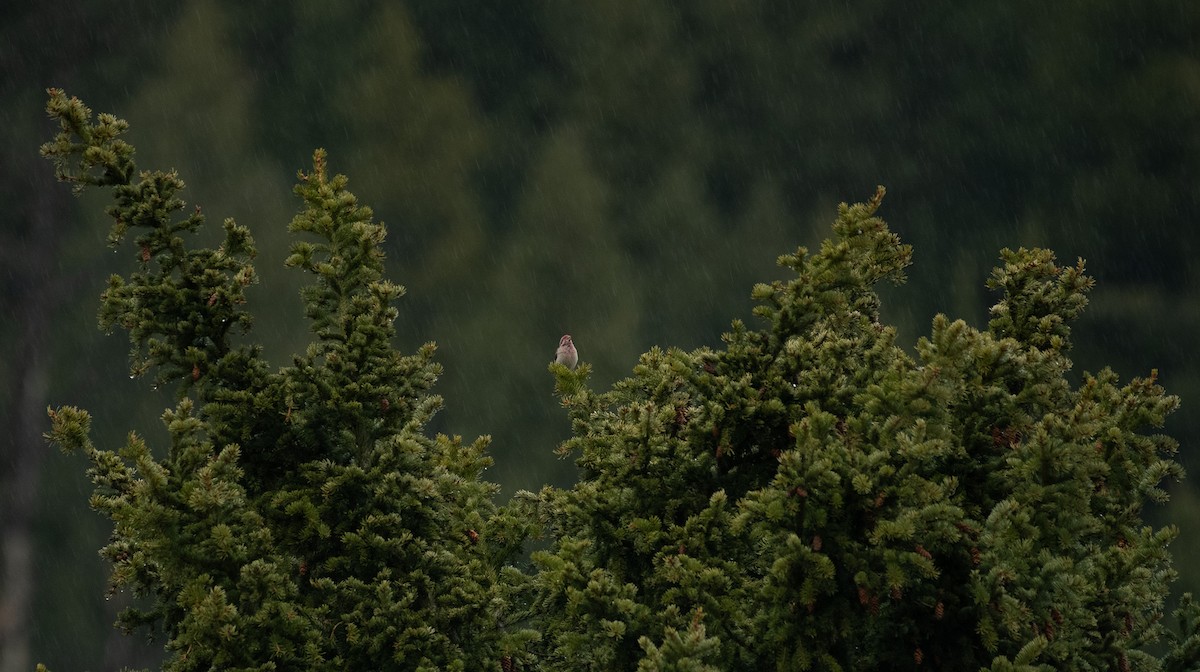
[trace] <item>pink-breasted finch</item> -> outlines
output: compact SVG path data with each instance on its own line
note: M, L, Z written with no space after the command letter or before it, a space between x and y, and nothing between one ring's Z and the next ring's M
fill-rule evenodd
M574 370L578 362L578 353L572 341L572 337L568 334L561 336L559 347L556 352L556 362L566 366L570 369Z

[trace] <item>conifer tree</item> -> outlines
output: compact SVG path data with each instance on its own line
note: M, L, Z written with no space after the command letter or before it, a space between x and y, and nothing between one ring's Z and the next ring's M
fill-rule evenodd
M1049 250L1004 250L988 285L1002 294L985 331L939 315L912 357L896 345L896 330L880 323L878 281L901 281L912 254L876 215L884 191L865 204L841 205L831 241L779 258L795 277L754 287L760 330L735 321L722 349L653 349L608 393L589 390L590 365L549 365L574 431L560 451L577 454L583 477L574 488L521 494L509 508L492 504L495 486L481 480L487 442L422 433L441 401L429 391L439 375L432 344L406 356L391 347L401 288L383 279L383 228L328 169L321 150L295 189L304 206L289 228L301 236L286 263L314 277L302 296L315 340L290 366L272 371L256 346L234 340L250 328L246 289L255 279L249 230L227 219L219 247L191 249L185 239L205 223L199 208L183 217L182 182L175 173L137 172L122 122L51 89L47 110L62 130L42 151L74 187L112 186L113 244L133 230L137 272L111 278L101 303L100 324L130 332L132 372L178 390L179 403L163 415L170 444L156 452L136 432L115 452L92 445L87 412L69 406L51 410L51 441L90 458L94 508L114 520L113 536L101 553L113 564L110 588L143 597L118 623L166 636L167 669L668 670L780 669L1186 670L1200 661L1200 611L1185 598L1173 644L1161 658L1149 651L1164 635L1163 602L1174 575L1167 546L1177 532L1145 523L1144 505L1165 500L1162 481L1182 476L1172 439L1152 432L1179 404L1150 375L1122 385L1109 369L1070 383L1071 322L1084 309L1092 282L1079 264L1060 267ZM509 566L535 522L552 538L548 549L534 554L535 574Z
M489 462L486 437L465 444L460 437L426 436L422 429L441 403L430 391L440 372L431 343L406 356L391 346L401 288L384 278L381 247L386 231L348 190L345 176L330 176L322 149L294 189L304 205L289 227L301 236L286 263L313 276L302 297L315 339L291 366L272 371L256 346L234 340L252 325L245 290L255 279L255 248L248 229L228 219L218 247L191 249L186 239L206 221L199 207L183 215L182 180L172 172L137 172L133 147L120 138L128 124L110 114L93 115L82 102L51 88L47 111L62 129L42 151L77 191L89 186L112 186L113 245L133 232L137 272L111 278L101 301L100 324L129 331L133 375L153 374L154 384L175 386L180 401L163 415L171 443L156 451L136 432L115 452L92 445L87 412L70 406L51 410L51 441L91 460L92 506L114 521L113 535L101 554L113 564L109 591L129 590L149 605L123 611L118 624L127 631L142 626L166 636L167 670L377 669L454 670L498 669L510 650L522 649L530 632L504 628L503 574L526 533L518 516L491 503L497 488L479 477Z
M1171 438L1151 433L1180 402L1157 385L1156 372L1122 385L1110 369L1069 383L1070 322L1084 308L1091 283L1080 263L1061 267L1048 250L1005 250L987 286L1002 293L985 331L939 315L912 358L895 344L896 330L881 323L875 283L901 280L912 254L876 215L883 188L868 203L840 207L833 238L812 255L803 248L778 260L795 277L754 287L760 330L735 321L720 350L652 350L608 393L590 391L586 364L573 372L553 364L558 393L574 424L562 451L577 454L582 480L571 490L544 489L542 515L556 538L552 549L536 553L538 603L549 669L1008 670L1185 670L1197 660L1193 611L1183 642L1161 661L1144 648L1163 637L1162 604L1174 575L1167 547L1177 530L1149 526L1142 516L1146 503L1164 501L1163 479L1182 477Z

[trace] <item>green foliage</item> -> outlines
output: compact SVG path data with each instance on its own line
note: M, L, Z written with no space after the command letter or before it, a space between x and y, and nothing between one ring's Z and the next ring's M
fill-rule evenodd
M543 491L544 513L557 537L552 549L534 555L549 669L773 669L786 670L955 669L1161 669L1161 662L1142 651L1161 638L1163 601L1174 574L1167 549L1175 528L1152 529L1141 517L1146 501L1163 501L1162 480L1182 477L1171 438L1147 433L1179 405L1149 376L1121 386L1112 370L1068 382L1069 322L1083 309L1091 283L1080 264L1061 268L1047 250L1006 250L988 286L1003 292L985 332L939 315L912 358L896 345L894 329L880 323L875 282L901 279L911 253L877 216L882 190L868 203L841 207L832 238L814 255L802 249L779 260L795 277L753 288L762 331L735 322L722 350L651 350L612 391L597 395L560 371L558 391L573 421L574 435L563 448L577 453L584 477L574 489ZM712 636L688 622L702 611Z
M144 172L134 181L133 149L118 137L127 125L109 114L95 122L82 102L51 89L48 110L63 130L42 152L54 160L60 177L77 185L113 185L113 243L134 228L139 272L110 280L101 311L101 323L127 329L133 346L133 374L155 370L156 384L177 384L181 401L162 416L171 440L162 459L136 433L117 451L97 449L89 438L90 415L70 406L51 411L50 441L88 456L96 489L90 504L114 521L113 537L102 553L113 565L109 591L130 590L151 606L122 612L120 624L126 631L143 625L166 636L168 670L374 669L455 670L495 668L503 651L524 645L530 633L507 631L501 574L526 535L523 522L491 501L497 487L481 480L487 441L421 433L441 401L428 393L440 373L431 344L406 357L391 348L399 287L383 279L381 244L386 232L346 189L346 177L327 175L325 153L317 150L312 173L302 173L296 191L305 205L289 228L308 237L294 245L288 264L315 276L302 295L315 337L307 352L281 371L270 371L255 347L230 344L230 328L251 326L243 291L253 280L254 245L246 229L227 220L224 241L217 249L189 250L183 238L204 223L199 211L178 221L183 184L174 173Z
M649 638L644 636L639 639L639 644L647 654L638 664L638 672L717 672L720 668L704 663L704 659L719 648L719 640L706 636L706 631L701 621L702 611L698 610L691 626L686 632L681 633L669 627L665 629L662 646L656 646Z
M91 111L76 98L68 98L60 91L51 89L46 111L61 124L55 140L42 146L42 154L54 160L58 179L73 182L76 193L88 186L113 186L114 204L106 209L114 221L108 242L116 246L132 228L141 232L134 240L139 268L128 280L113 274L103 295L99 321L105 330L117 326L129 331L132 344L131 374L140 375L156 367L156 384L181 382L181 395L205 376L203 389L228 383L241 386L258 366L256 348L230 346L229 331L236 326L248 331L252 317L239 307L245 303L244 289L256 279L251 264L255 247L248 230L229 219L224 223L225 241L216 249L187 250L183 235L196 232L205 221L199 207L181 221L175 215L186 207L177 194L185 185L175 172L142 172L135 183L134 148L120 138L129 125L110 114L100 114L96 124L91 124Z
M877 215L884 190L866 203L840 206L831 241L778 258L794 277L753 288L760 331L735 320L722 349L652 349L607 393L590 390L591 365L548 367L573 430L559 452L577 455L582 479L572 488L520 494L507 508L492 504L497 487L482 480L487 441L423 433L442 401L429 392L441 372L431 343L406 356L391 347L402 289L383 277L384 228L328 169L321 149L294 189L305 206L289 227L300 236L286 262L313 277L301 293L314 340L288 367L271 371L256 346L231 343L233 327L249 330L245 290L255 280L249 231L230 220L217 249L189 249L184 239L205 222L199 211L180 218L182 181L172 173L136 172L124 124L52 89L48 110L63 129L42 151L75 186L112 186L113 243L134 229L138 272L109 281L100 323L129 331L134 372L177 387L180 401L162 415L171 441L159 452L134 432L116 452L92 445L89 414L71 406L51 410L50 440L91 460L92 506L113 520L110 591L129 590L143 599L118 624L166 635L167 669L657 670L1090 669L1185 670L1200 661L1200 610L1185 599L1170 651L1160 659L1150 652L1163 636L1163 603L1174 574L1167 547L1177 532L1145 523L1144 505L1165 500L1162 481L1182 477L1172 438L1152 433L1179 404L1149 376L1122 385L1111 369L1070 381L1071 322L1084 309L1092 282L1080 264L1062 267L1048 250L1007 250L987 286L1002 293L986 331L938 315L912 357L896 344L896 330L881 323L877 282L903 282L912 253ZM552 542L533 556L536 573L521 573L512 563L533 527L542 526Z

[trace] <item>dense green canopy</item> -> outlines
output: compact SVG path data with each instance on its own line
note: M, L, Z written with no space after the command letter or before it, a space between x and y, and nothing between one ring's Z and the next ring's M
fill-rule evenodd
M498 488L482 479L487 439L471 442L423 431L442 401L428 392L440 373L431 343L407 357L392 346L402 288L383 278L385 229L329 169L322 149L294 189L305 205L288 229L299 235L286 262L314 277L301 293L314 340L290 365L272 372L258 346L231 344L231 327L250 327L244 289L254 281L256 249L247 229L227 218L219 245L191 249L184 240L206 221L198 210L184 217L177 174L136 170L124 123L52 88L47 109L62 130L42 151L75 186L112 186L112 242L133 232L139 270L111 278L102 302L101 323L129 331L133 371L175 388L180 400L162 416L171 440L162 459L137 432L117 451L98 449L90 438L91 416L73 405L50 410L50 441L90 459L91 505L113 521L113 535L100 553L112 564L109 592L129 590L147 605L122 611L119 626L166 637L166 670L387 669L422 670L571 670L1187 669L1200 660L1200 608L1180 609L1184 635L1160 658L1148 648L1162 641L1164 604L1175 575L1167 548L1178 529L1145 524L1144 504L1167 501L1163 479L1182 477L1174 439L1152 433L1180 403L1156 384L1157 371L1121 387L1112 369L1069 383L1071 328L1093 284L1082 263L1059 268L1049 250L1006 250L987 285L1003 293L985 332L938 314L914 361L896 342L896 329L882 323L876 282L903 280L913 252L877 215L884 189L866 204L840 206L832 237L812 256L804 247L778 259L796 277L753 287L759 331L736 319L722 349L651 349L609 393L590 390L591 365L548 364L573 430L560 452L579 451L577 484L519 493L509 507L493 503ZM544 535L550 544L526 565L519 554L528 540Z
M190 213L233 218L256 240L255 278L234 321L205 329L229 329L229 351L256 344L269 372L289 366L312 340L299 294L305 275L285 269L296 205L289 177L323 146L390 232L380 248L389 262L382 279L407 286L394 332L401 353L435 340L445 409L428 420L429 435L491 436L489 479L501 486L500 503L517 490L576 483L576 467L552 452L572 432L552 397L544 369L561 334L573 333L597 395L627 376L644 351L718 349L731 317L748 318L747 288L772 277L777 254L822 240L837 202L867 197L880 182L890 189L882 214L916 253L906 286L881 288L880 322L896 327L895 344L917 362L916 342L939 312L982 330L994 298L982 284L999 248L1054 248L1065 261L1083 257L1098 280L1089 308L1075 320L1068 385L1080 389L1080 372L1110 366L1126 380L1154 369L1186 408L1200 392L1200 375L1191 347L1200 324L1194 215L1200 208L1200 4L1174 0L1126 0L822 4L634 1L579 4L518 0L485 7L453 1L251 4L220 0L112 5L14 0L0 7L0 178L5 204L0 342L0 412L14 439L0 461L0 668L43 660L60 669L156 664L159 646L110 634L109 625L129 597L104 598L106 521L80 513L89 489L76 461L45 449L46 405L73 404L91 410L96 446L117 447L135 426L158 460L172 436L156 419L176 403L168 391L128 379L123 340L95 336L95 296L142 251L104 254L103 194L65 199L36 152L46 135L45 88L60 86L128 119L141 166L179 169ZM1147 518L1181 524L1176 555L1199 553L1196 495L1186 482ZM1200 432L1197 414L1183 412L1166 420L1187 467ZM190 250L215 249L228 232L217 226L186 239ZM248 338L234 324L252 314L256 330ZM1195 590L1200 580L1186 564L1181 583ZM192 365L178 363L185 385Z

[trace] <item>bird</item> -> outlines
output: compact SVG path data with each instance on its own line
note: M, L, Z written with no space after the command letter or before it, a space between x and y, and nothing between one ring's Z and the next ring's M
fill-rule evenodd
M578 354L576 348L573 343L572 338L568 333L561 337L559 346L556 352L556 363L564 365L573 370L575 369L578 362Z

